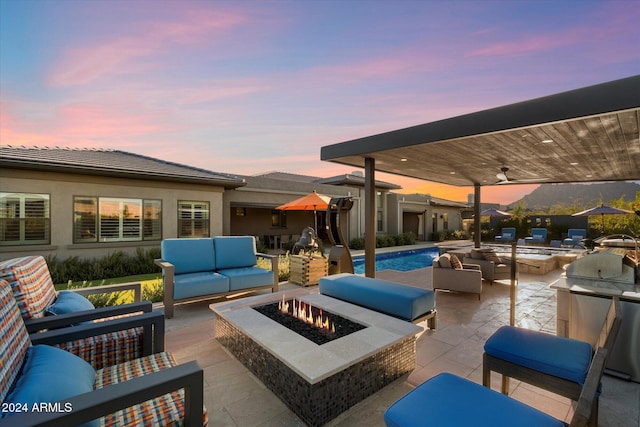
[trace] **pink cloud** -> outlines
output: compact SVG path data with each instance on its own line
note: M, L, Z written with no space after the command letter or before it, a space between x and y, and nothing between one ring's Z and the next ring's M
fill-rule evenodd
M105 76L126 74L133 71L142 72L151 66L142 64L140 60L165 52L178 46L211 44L224 32L246 22L246 18L241 14L223 11L187 11L180 20L143 25L139 25L130 34L117 36L108 40L71 49L62 58L49 77L50 84L54 86L69 86L82 85Z

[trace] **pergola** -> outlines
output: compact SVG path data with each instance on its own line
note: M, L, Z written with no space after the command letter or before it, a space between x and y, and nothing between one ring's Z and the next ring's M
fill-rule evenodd
M640 75L496 108L326 146L321 148L321 159L365 169L365 276L375 277L375 170L449 185L474 187L474 209L476 218L480 217L480 190L482 186L493 185L532 183L565 183L640 180ZM480 221L475 221L475 246L480 246ZM504 173L508 180L499 180L495 175Z

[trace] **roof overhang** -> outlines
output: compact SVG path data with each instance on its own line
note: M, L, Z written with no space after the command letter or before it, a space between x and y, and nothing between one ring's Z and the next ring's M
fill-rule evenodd
M356 167L364 167L366 158L374 158L377 171L458 186L493 185L498 183L496 175L506 166L511 183L559 183L638 180L640 175L640 75L626 78L527 101L326 146L321 148L321 159Z
M64 165L9 158L0 158L0 167L38 171L97 176L131 179L148 180L155 181L218 186L228 189L233 189L245 186L247 185L245 181L240 179L218 179L211 177L206 177L190 176L167 173L155 173L151 171L143 171L103 168L95 166L89 167L81 165Z

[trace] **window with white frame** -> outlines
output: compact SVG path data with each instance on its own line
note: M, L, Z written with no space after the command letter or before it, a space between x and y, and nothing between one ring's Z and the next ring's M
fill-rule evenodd
M384 224L384 198L382 192L377 192L376 195L377 195L376 200L377 198L376 208L377 212L376 213L376 217L377 231L382 233L385 229Z
M178 201L178 237L210 237L210 206L209 202L203 201Z
M448 213L444 213L442 214L443 222L443 230L448 230L449 228L449 215Z
M74 243L105 242L154 240L161 240L162 236L161 211L161 201L129 198L96 197L86 196L75 196L74 201Z
M0 245L6 246L15 245L25 245L50 244L50 196L46 194L16 193L0 192Z

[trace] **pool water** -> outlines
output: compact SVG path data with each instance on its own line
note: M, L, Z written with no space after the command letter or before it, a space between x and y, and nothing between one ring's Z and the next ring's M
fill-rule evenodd
M433 260L439 256L439 248L432 248L409 250L384 253L376 255L375 271L391 269L391 270L406 271L432 266ZM353 258L355 274L364 274L364 256L357 256Z

